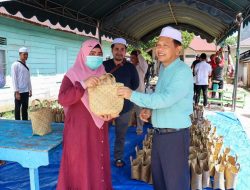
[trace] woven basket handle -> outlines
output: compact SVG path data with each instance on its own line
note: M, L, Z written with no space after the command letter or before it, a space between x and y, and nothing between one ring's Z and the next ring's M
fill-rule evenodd
M240 169L240 164L238 162L235 167L236 167L239 172Z
M104 84L112 84L116 83L115 77L110 73L106 73L99 78L101 82L99 83Z
M33 101L32 99L31 106L30 110L31 108L31 110L39 108L43 107L42 106L42 102L38 99L34 99Z
M235 159L236 163L238 159L238 156L239 155L235 154Z

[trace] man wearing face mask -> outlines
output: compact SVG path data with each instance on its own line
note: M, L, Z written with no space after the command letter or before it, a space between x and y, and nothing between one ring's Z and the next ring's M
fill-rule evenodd
M125 59L126 52L127 46L126 40L122 38L115 38L111 46L113 57L114 58L103 62L103 64L107 73L112 73L116 79L117 82L120 82L124 84L124 86L128 87L131 89L135 90L138 88L139 84L139 78L138 74L134 65L133 65ZM133 108L133 103L128 100L125 100L123 109L121 113L120 112L120 116L115 119L115 126L116 124L115 131L116 136L115 141L114 152L115 166L118 167L122 167L126 164L123 160L124 149L125 137L128 127L129 120L131 115L131 111Z

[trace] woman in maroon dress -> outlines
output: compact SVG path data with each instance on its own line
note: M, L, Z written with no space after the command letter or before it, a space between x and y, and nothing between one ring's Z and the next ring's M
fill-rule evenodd
M112 188L111 180L109 147L108 136L108 130L107 121L111 119L111 116L105 115L100 118L93 114L89 109L87 88L97 85L99 81L98 77L106 72L102 64L102 50L100 44L95 40L88 40L83 43L74 65L65 75L60 88L58 100L60 104L64 107L65 113L65 125L63 137L63 152L60 169L58 182L57 186L57 190L111 190Z

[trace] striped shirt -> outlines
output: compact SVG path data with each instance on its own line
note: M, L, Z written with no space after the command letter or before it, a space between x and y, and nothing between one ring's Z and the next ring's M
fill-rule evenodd
M18 61L16 61L12 64L11 68L11 72L13 88L15 92L18 91L20 93L28 92L32 90L30 77L30 73L28 69L23 64Z

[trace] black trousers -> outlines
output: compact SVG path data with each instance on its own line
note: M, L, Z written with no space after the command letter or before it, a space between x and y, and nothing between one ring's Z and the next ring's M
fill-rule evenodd
M197 100L196 99L197 86L194 82L194 92L193 101Z
M188 164L189 148L190 140L190 136L189 127L187 129L171 133L163 134L153 134L152 151L152 157L151 164L153 180L153 184L154 190L190 190L190 172Z
M132 111L133 110L131 110L127 112L122 114L118 117L115 120L115 136L114 153L114 158L115 160L120 159L124 160L124 153L125 139L127 131L129 126L128 126L130 119Z
M195 104L198 104L200 99L201 89L203 93L203 105L206 106L207 104L207 95L208 85L196 85L196 95Z
M21 120L20 113L20 109L22 109L22 120L28 120L28 110L29 96L29 92L24 92L26 93L20 93L21 98L19 99L21 100L17 100L15 97L15 120Z

